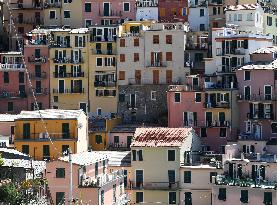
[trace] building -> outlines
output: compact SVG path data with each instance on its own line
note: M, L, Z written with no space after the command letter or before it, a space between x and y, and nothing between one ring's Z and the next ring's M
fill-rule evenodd
M52 30L53 38L53 42L50 47L49 53L50 61L50 71L52 76L50 78L50 92L51 101L50 105L52 108L69 109L81 109L85 112L88 112L89 92L88 84L89 72L88 65L89 67L89 43L90 37L88 28L80 28L78 29L56 29Z
M6 22L5 26L6 26L5 30L8 31L9 37L9 50L15 50L20 51L20 48L23 48L25 34L34 29L34 25L38 26L43 25L44 21L44 17L43 10L44 0L23 0L19 1L15 0L4 0L5 5L4 8L4 18ZM13 15L10 15L10 11L11 13Z
M47 110L33 111L23 111L20 113L15 121L15 136L14 143L15 149L31 156L35 159L42 160L51 160L56 159L66 153L71 149L72 153L77 153L87 151L88 145L88 134L87 117L83 111L79 110L67 110L45 109Z
M147 20L142 22L128 22L119 27L119 37L117 41L118 56L117 69L119 97L118 108L118 114L122 116L123 122L147 122L158 123L157 119L163 120L163 118L166 114L166 104L160 102L165 102L166 97L165 92L167 88L168 84L184 83L185 75L188 71L184 66L185 26L181 23L176 24L164 23L154 23Z
M154 20L158 21L159 15L159 13L158 0L150 0L152 1L146 0L137 0L136 3L136 21L144 20L148 19L149 20Z
M0 146L3 147L7 147L12 146L13 142L14 144L15 125L15 119L17 119L17 115L5 114L0 114L0 133L1 139Z
M276 11L273 11L269 9L267 10L265 10L263 18L263 29L264 27L263 33L267 34L271 34L273 37L273 43L276 44L277 44L277 34L276 36L277 30L277 25L276 27L277 19L277 15Z
M231 204L250 203L254 205L267 204L277 205L276 186L276 152L270 152L268 146L262 142L255 141L255 146L260 148L256 151L250 153L243 149L240 143L230 145L226 146L226 158L224 162L224 174L213 178L214 186L213 184L212 205L223 204ZM264 154L262 150L268 150Z
M225 16L225 11L224 11L226 4L225 6L225 1L221 0L209 0L208 2L209 26L210 30L213 28L219 28L224 27L226 23ZM232 3L231 5L233 5Z
M245 31L256 34L257 33L263 33L263 29L264 19L263 21L264 16L264 12L262 7L258 4L245 4L241 5L234 5L227 6L225 10L226 14L226 24L231 25L236 25L239 31Z
M50 30L45 29L34 29L27 34L29 39L26 40L26 44L24 48L24 56L26 60L26 64L28 72L27 80L27 84L26 86L28 94L27 96L28 106L27 110L44 109L50 109L50 74L49 55L49 51L48 47L50 43ZM38 108L36 108L34 98L34 94L38 103ZM29 81L30 80L32 87L30 86Z
M90 39L89 58L86 60L89 60L89 99L89 107L90 113L96 116L100 116L115 115L117 112L117 98L118 94L117 83L116 71L117 55L117 43L116 45L117 27L115 26L94 26L90 27Z
M82 22L79 26L81 25L85 27L88 27L98 25L117 25L122 23L126 20L135 20L136 14L136 1L134 0L125 1L121 0L107 1L99 0L95 1L89 0L84 0L80 1L82 4L81 9L82 7Z
M109 132L117 125L121 123L121 119L120 118L115 116L113 117L105 117L97 116L95 117L90 115L89 120L89 148L92 150L100 151L107 150L109 145Z
M188 1L186 0L174 0L170 1L164 0L160 0L158 1L159 13L159 21L167 23L180 22L184 23L188 21L188 12L189 10L188 5Z
M0 80L1 78L0 85L0 113L18 113L22 110L27 110L28 106L27 97L26 85L27 81L25 71L25 66L23 62L22 55L20 52L14 52L10 51L5 53L0 53L1 58L0 71Z
M252 55L252 64L246 65L242 67L236 71L236 76L238 81L239 89L238 101L240 113L240 132L239 139L254 140L268 140L275 137L275 133L276 107L275 77L276 71L275 71L277 63L276 58L276 47L269 48L264 48L256 50ZM263 76L261 79L261 75Z
M72 176L73 192L72 199L83 203L96 205L111 204L126 205L128 201L124 188L124 175L123 170L119 170L109 173L108 168L109 157L105 153L91 152L83 152L81 153L72 155ZM68 172L70 165L68 156L66 156L58 159L58 160L47 163L47 168L46 177L53 200L56 204L65 203L65 201L70 201L69 190L70 175Z
M194 32L201 31L208 31L209 25L209 20L208 18L209 16L207 3L208 2L202 1L198 3L198 1L192 1L191 3L190 1L189 10L188 19L190 30ZM197 3L199 4L196 4Z
M131 146L132 157L131 166L133 177L128 187L131 193L131 203L137 203L135 204L146 203L179 204L179 191L180 181L179 170L182 163L187 160L192 162L196 160L194 153L200 150L200 140L192 128L160 128L137 128Z

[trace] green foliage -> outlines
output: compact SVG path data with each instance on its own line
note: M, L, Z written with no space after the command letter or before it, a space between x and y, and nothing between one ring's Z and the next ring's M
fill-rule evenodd
M4 161L0 153L0 166L3 166L4 165Z
M0 202L3 202L8 204L15 205L20 204L20 203L22 200L22 195L17 189L15 185L16 184L10 183L5 185L4 185L0 187Z

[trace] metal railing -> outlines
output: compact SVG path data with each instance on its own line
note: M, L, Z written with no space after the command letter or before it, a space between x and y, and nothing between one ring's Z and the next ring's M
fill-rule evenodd
M26 97L26 92L24 91L17 91L13 92L5 91L0 91L0 98L26 98L27 96Z
M69 78L80 77L84 77L84 72L70 73L63 73L53 72L53 77L56 78Z
M242 101L276 101L277 99L277 95L269 94L253 94L249 95L239 94L237 96L237 100Z
M102 17L121 17L122 15L122 11L114 10L110 10L110 12L99 11L99 16Z
M62 63L62 64L66 63L79 64L84 63L84 61L83 57L79 58L78 60L69 58L55 58L53 59L54 63Z
M95 87L115 87L116 86L116 82L112 81L113 82L109 81L95 81L94 84Z
M112 49L105 50L97 49L92 49L92 54L103 55L115 55L115 52L114 54Z
M137 189L154 190L175 190L179 188L179 182L140 182L130 181L130 182L129 186L126 186L130 189Z
M30 80L31 79L46 79L47 77L46 72L42 72L40 73L29 73Z
M167 67L168 65L167 61L158 61L156 62L150 62L146 63L146 67Z
M18 69L19 70L23 69L22 70L26 69L25 68L25 65L22 63L23 64L19 63L11 64L1 63L0 66L1 69L8 69L6 70L10 69L13 70L11 69L16 70Z
M43 88L37 89L39 88L34 88L32 89L31 88L29 92L32 96L33 93L34 92L35 95L48 95L49 93L48 89L47 88ZM32 90L34 91L32 93Z
M31 63L46 63L48 58L45 56L40 56L39 58L33 57L28 57L28 62Z
M218 128L225 127L230 127L230 121L227 120L223 121L197 121L194 120L190 121L184 121L183 124L185 127L220 127Z
M230 108L230 102L214 102L216 103L208 102L204 102L203 105L204 108Z
M66 94L70 94L79 93L80 94L85 93L85 89L83 88L81 89L62 89L64 90L60 89L53 89L53 93Z

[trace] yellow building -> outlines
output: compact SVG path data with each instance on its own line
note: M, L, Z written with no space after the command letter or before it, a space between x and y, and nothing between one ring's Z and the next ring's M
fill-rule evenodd
M88 65L89 61L88 57L89 49L89 34L88 29L84 28L78 29L56 29L52 30L53 42L50 48L50 70L51 76L50 80L51 100L51 108L70 109L83 109L86 113L88 110L89 94L88 84L89 72Z
M108 118L110 119L101 118L99 117L89 121L89 146L92 150L97 151L106 150L108 147L109 143L109 132L117 125L121 123L121 118Z
M15 121L15 138L14 143L15 149L31 156L36 160L40 160L44 159L49 160L56 159L59 157L70 148L73 153L77 153L87 151L88 145L88 134L87 117L83 111L79 110L64 110L48 109L48 110L34 111L23 111L20 113ZM44 120L44 124L41 120L41 115ZM46 133L45 125L47 129Z
M82 24L82 7L83 9L82 1L67 1L67 3L64 2L66 1L51 1L49 0L49 1L45 3L44 10L43 9L44 22L44 26L51 27L59 27L64 26L68 28L79 28Z
M264 13L263 19L264 33L267 34L271 34L273 37L273 43L276 44L277 44L277 14L275 13Z
M90 28L91 38L89 53L89 67L90 71L89 73L90 77L89 84L90 112L95 115L104 115L113 113L117 113L117 95L116 72L116 34L117 28L114 26L95 26Z

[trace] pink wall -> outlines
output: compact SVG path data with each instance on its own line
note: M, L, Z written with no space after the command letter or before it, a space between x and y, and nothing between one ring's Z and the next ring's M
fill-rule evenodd
M159 20L169 22L177 22L175 21L182 22L187 22L188 20L188 15L184 16L180 15L180 9L183 8L188 7L188 1L186 0L175 0L171 1L165 0L159 0ZM165 16L160 16L160 9L163 8L165 9ZM172 9L176 9L176 17L173 15L172 10ZM187 9L188 11L188 8Z
M135 4L135 0L131 0L127 1L121 0L105 1L101 0L94 1L90 0L82 0L83 4L83 26L85 26L85 20L87 19L91 19L92 21L92 25L101 25L101 19L110 19L114 21L115 22L112 23L117 24L117 20L124 19L128 18L129 19L135 20L136 12ZM114 17L100 17L103 16L103 2L110 2L110 12L115 15L111 15ZM128 12L123 12L123 2L130 2L130 11ZM91 2L91 12L85 12L85 2Z
M119 136L119 144L124 146L125 148L127 145L127 138L128 136L132 136L133 138L134 133L129 133L123 132L119 133L121 132L118 132L114 133L109 133L109 142L108 140L109 145L112 144L114 144L114 136Z
M262 61L266 61L270 62L270 61L274 60L273 55L273 53L268 53L264 54L251 54L251 55L250 57L252 62Z

